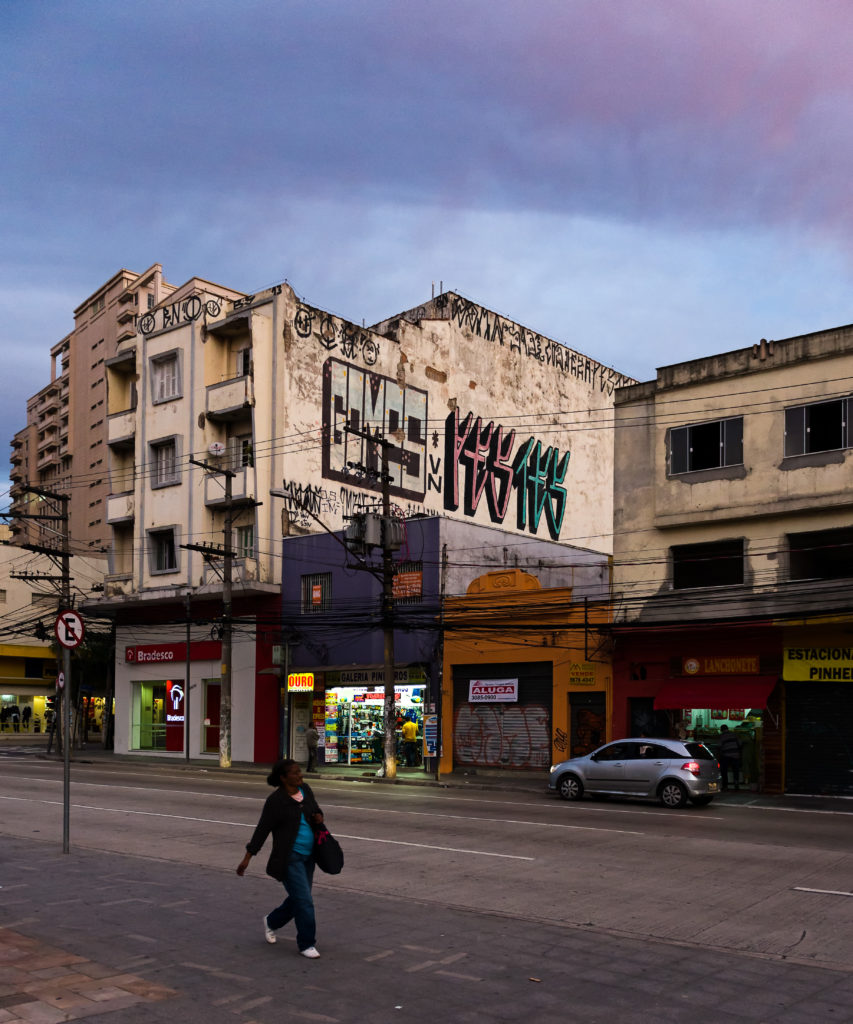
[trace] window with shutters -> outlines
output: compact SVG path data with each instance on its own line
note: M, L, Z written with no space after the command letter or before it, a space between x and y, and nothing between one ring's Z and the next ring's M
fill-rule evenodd
M174 352L150 359L152 402L155 404L181 397L180 361L178 352Z
M672 428L670 432L670 475L734 466L743 465L743 416Z
M174 437L150 444L151 462L151 487L157 488L181 483L178 466L177 441Z
M152 575L178 571L176 532L175 526L164 529L150 530L147 535L148 539L149 568Z

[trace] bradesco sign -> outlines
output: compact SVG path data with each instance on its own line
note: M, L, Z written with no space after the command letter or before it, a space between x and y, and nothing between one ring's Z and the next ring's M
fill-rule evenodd
M518 678L514 679L484 680L469 680L469 703L488 702L518 702Z
M130 646L125 648L125 663L132 664L180 663L186 661L187 655L187 645L183 643L168 643L152 645ZM195 642L190 644L190 660L196 661L207 660L218 660L221 656L221 645L219 641L208 641Z

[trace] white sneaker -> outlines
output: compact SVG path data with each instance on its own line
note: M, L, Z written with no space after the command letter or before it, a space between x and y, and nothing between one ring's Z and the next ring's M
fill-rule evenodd
M267 943L275 944L277 940L274 932L268 925L267 917L265 915L263 919L264 935Z
M302 956L313 959L319 958L320 954L316 947L312 946L300 951Z

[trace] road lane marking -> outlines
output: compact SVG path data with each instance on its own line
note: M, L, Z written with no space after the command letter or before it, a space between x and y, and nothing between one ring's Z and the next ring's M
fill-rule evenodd
M627 835L644 836L643 832L622 829L566 824L548 821L544 822L465 815L453 815L439 812L415 811L397 808L353 807L349 805L324 804L328 808L353 812L418 816L434 819L439 818L468 821L475 820L479 822L520 825L527 827L542 827L578 831L591 831ZM197 793L190 791L169 791L170 795L201 796L214 795ZM210 819L199 819L187 816L175 815L161 815L191 821L210 821ZM156 816L158 812L127 810L127 813L147 814ZM85 807L92 809L117 810L86 805L72 804L72 806ZM101 787L115 789L127 788L137 792L136 787ZM217 793L220 799L244 799L236 797L227 797ZM0 796L0 799L19 800L23 798ZM140 788L138 791L149 793L153 791ZM58 801L36 801L50 804ZM85 784L100 786L102 784ZM228 822L213 822L228 824Z
M853 892L832 890L827 890L796 886L798 887L792 887L794 891L806 892L816 894L825 894L849 897L853 897Z
M437 850L447 852L456 852L474 855L526 861L535 861L533 857L506 854L461 848L454 848L434 845L343 834L336 831L336 835L343 839ZM113 808L94 805L87 805L72 803L71 809L88 809L109 813L125 814L213 824L219 824L249 829L253 828L252 824L222 820L121 808ZM58 806L63 806L62 801L40 800L27 800L18 797L0 796L0 799Z

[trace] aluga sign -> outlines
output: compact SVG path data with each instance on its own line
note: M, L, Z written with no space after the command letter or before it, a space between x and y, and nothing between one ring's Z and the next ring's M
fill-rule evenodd
M470 680L469 685L469 703L484 702L518 702L518 678L515 679L485 680Z

